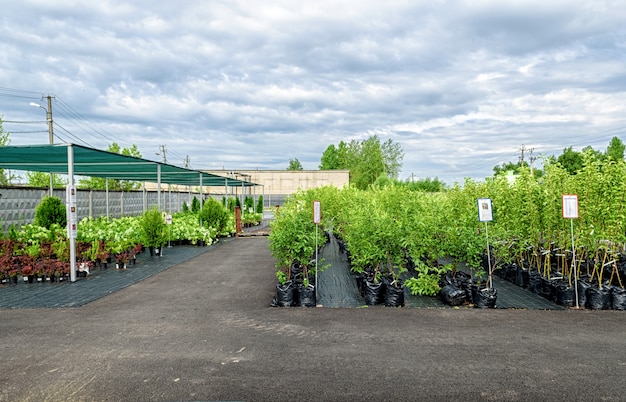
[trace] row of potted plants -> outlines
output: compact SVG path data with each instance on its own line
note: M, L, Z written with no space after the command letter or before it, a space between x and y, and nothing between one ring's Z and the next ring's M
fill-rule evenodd
M472 283L481 291L490 288L488 268L497 270L513 263L545 281L557 281L570 292L577 279L583 280L595 294L597 289L620 296L626 284L626 264L623 259L626 249L626 164L623 160L598 160L585 153L583 168L574 176L557 163L547 161L544 165L544 176L535 178L527 168L512 182L502 175L479 182L470 179L438 194L413 191L405 186L393 183L363 191L352 188L325 187L295 194L283 207L272 225L270 247L277 260L278 272L285 272L292 262L310 256L314 226L311 220L311 200L320 200L323 212L321 226L337 235L345 245L353 272L371 284L384 283L393 287L409 286L413 294L437 295L441 287L441 277L449 271L454 275L463 265L469 269ZM491 264L484 256L487 250L485 224L478 219L477 202L478 198L491 198L493 206L493 221L488 223ZM577 194L579 202L579 218L572 221L563 218L562 199L563 194ZM589 308L612 308L604 302L599 306L587 304ZM438 263L444 258L451 262L445 266ZM495 291L489 297L495 301ZM571 227L574 233L572 245Z
M217 240L219 236L228 236L234 232L234 219L218 201L218 212L224 212L218 223L213 214L202 214L207 209L197 212L174 213L170 226L166 224L165 214L154 207L138 217L125 217L110 219L103 217L83 219L78 223L76 245L76 262L79 276L86 275L93 267L108 267L108 263L115 263L117 267L124 268L135 260L137 255L145 247L157 254L161 247L168 242L208 245ZM54 222L48 228L34 224L26 224L19 228L12 227L4 237L0 238L0 283L18 283L18 275L32 282L37 280L53 282L64 279L70 272L70 259L69 242L65 228Z

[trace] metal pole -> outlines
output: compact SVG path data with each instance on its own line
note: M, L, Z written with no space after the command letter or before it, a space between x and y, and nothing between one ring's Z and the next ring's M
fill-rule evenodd
M576 267L575 250L574 238L573 223L573 219L570 218L571 237L572 243L572 266L574 270L574 286L575 290L576 308L579 308L579 297L578 292L577 281L578 271Z
M51 96L47 96L47 103L48 107L46 110L46 116L48 124L49 138L49 144L52 145L54 144L53 132L52 107ZM53 194L53 173L50 173L50 182L49 193L51 197Z
M76 239L72 232L72 223L69 219L67 223L69 231L68 232L70 244L70 281L75 283L76 279ZM74 160L73 149L72 145L68 145L68 185L71 190L74 186ZM68 204L72 204L69 201Z
M315 248L315 300L317 306L317 302L318 282L318 229L319 225L317 223L316 225L315 240L316 238ZM308 278L308 273L307 276Z
M488 226L486 220L485 223L485 229L487 245L488 266L489 272L488 284L489 284L488 288L492 288L492 269L491 264L490 251L488 237Z

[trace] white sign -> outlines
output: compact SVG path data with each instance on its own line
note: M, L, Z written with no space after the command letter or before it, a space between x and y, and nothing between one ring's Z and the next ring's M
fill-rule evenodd
M76 203L76 190L75 186L68 186L70 185L66 186L66 203L75 205Z
M478 203L479 221L484 222L489 222L493 220L492 207L492 200L489 198L479 198Z
M321 221L321 202L316 200L317 201L313 201L313 222L318 225Z
M171 214L167 214L165 218L166 222L166 224L171 225L172 223L172 216Z
M578 199L577 195L562 195L562 208L563 218L567 218L571 219L578 218Z

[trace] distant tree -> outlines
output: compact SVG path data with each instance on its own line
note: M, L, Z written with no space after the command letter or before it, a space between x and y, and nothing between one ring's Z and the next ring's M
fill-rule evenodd
M350 170L350 180L357 188L364 189L376 182L381 174L393 179L397 178L402 165L402 160L404 156L401 146L390 139L382 143L376 134L362 141L353 140L348 143L340 141L337 147L333 145L328 146L324 152L321 160L320 169L345 169Z
M436 177L434 179L428 178L412 181L407 180L406 185L411 190L429 192L442 192L445 188L445 183L441 181Z
M297 158L295 158L289 160L289 165L287 169L288 170L303 170L303 168L300 162Z
M510 162L504 163L500 165L497 165L493 167L494 175L499 175L506 174L510 171L514 173L514 174L518 174L521 167L523 166L528 168L529 167L527 162L523 162L523 163L520 161L516 163L512 162Z
M323 154L321 158L321 162L319 166L319 170L333 170L338 169L338 151L334 144L330 144L326 149Z
M618 160L624 160L624 154L626 147L620 138L616 137L613 137L610 142L607 148L606 153L607 158L617 161Z
M360 147L358 161L350 170L351 174L351 180L357 188L365 189L371 184L373 184L380 175L386 173L385 165L379 140L377 136L371 136L360 144Z
M390 139L381 144L381 149L383 160L385 167L385 172L389 178L398 178L399 173L402 166L402 162L404 155L402 148L399 143L395 143Z
M583 166L583 160L582 153L573 150L571 146L564 149L562 154L557 157L557 162L571 174L576 174Z
M30 172L26 172L26 177L28 186L35 187L40 187L49 188L50 184L50 173L36 171ZM65 180L60 176L56 174L52 174L53 183L53 188L64 188L67 184Z
M127 191L140 189L141 183L136 181L109 179L108 182L108 190ZM100 177L79 178L78 188L93 189L103 190L107 188L106 178ZM110 152L133 157L141 158L142 156L136 145L134 144L129 148L121 148L118 144L114 142L106 150Z

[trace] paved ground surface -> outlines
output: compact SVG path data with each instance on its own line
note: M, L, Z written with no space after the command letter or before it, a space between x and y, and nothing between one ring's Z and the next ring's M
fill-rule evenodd
M267 237L234 239L175 266L80 307L64 308L0 308L0 401L86 400L133 401L241 400L278 401L311 400L343 401L422 400L428 401L509 400L626 400L626 313L617 311L593 311L509 309L484 310L439 308L269 308L276 281Z

